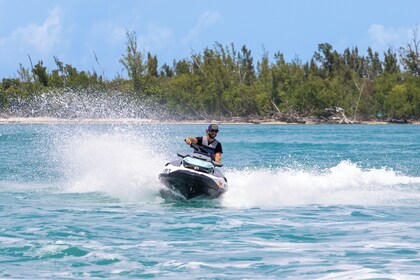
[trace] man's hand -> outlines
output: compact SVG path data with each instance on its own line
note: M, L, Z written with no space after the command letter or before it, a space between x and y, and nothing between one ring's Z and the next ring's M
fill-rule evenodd
M190 138L186 138L184 141L189 145L191 145L192 142Z
M220 163L221 161L221 153L216 153L215 156L215 161Z

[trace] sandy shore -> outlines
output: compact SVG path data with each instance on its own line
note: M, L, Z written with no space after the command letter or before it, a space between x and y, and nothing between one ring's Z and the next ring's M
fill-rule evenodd
M8 118L0 118L0 124L116 124L123 123L131 124L129 123L138 124L142 124L159 123L158 121L149 119L141 119L121 118L111 119L99 118L67 119L47 117L12 117Z
M114 118L116 119L97 118L66 119L48 117L12 117L8 118L0 118L0 124L205 124L209 123L228 124L251 124L256 122L234 121L220 121L214 120L210 121L204 120L190 120L176 121L172 120L164 121L149 119L127 118ZM257 123L262 125L267 124L295 124L293 123L289 123L276 121L266 120L267 121L262 120L257 122ZM388 122L380 121L362 121L361 124L367 124L378 125L389 124ZM306 122L306 124L315 124L317 123L311 122ZM420 124L420 122L413 122L413 124Z

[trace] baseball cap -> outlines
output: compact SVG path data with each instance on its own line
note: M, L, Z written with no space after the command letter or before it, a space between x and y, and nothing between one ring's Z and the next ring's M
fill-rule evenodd
M218 125L215 124L211 124L209 125L207 130L219 130Z

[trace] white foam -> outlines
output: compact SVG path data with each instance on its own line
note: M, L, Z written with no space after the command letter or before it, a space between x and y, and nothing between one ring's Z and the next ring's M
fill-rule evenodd
M66 139L65 143L58 144L58 149L60 156L60 162L66 175L66 183L65 190L69 192L102 192L114 197L129 201L148 201L155 197L159 188L159 183L157 180L157 175L161 169L164 162L163 157L153 150L152 143L145 137L117 130L113 132L103 133L88 132L84 131Z
M327 273L327 275L317 278L313 278L319 280L332 280L330 279L339 280L362 279L403 279L408 280L415 279L419 279L419 277L406 274L394 273L390 273L379 270L372 269L368 268L364 268L353 265L348 265L346 266L335 266L336 270L345 270L347 271Z
M63 251L64 250L69 248L69 246L68 245L52 244L47 244L49 245L45 245L37 249L36 248L35 256L40 257L57 254Z
M411 200L420 201L420 195L418 191L420 187L420 177L411 177L398 174L392 170L383 168L365 170L350 162L344 161L333 168L321 171L284 169L276 170L265 169L234 171L230 171L225 174L229 180L229 190L223 197L222 204L227 207L270 207L320 204L335 205L339 204L368 205L376 205L393 203L398 204L402 201Z

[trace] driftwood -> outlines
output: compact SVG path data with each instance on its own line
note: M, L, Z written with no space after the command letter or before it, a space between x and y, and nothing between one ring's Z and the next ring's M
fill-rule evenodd
M283 113L278 113L273 116L273 118L274 120L282 122L290 123L294 123L305 124L306 122L306 120L302 117L301 117L294 113L285 114Z
M359 123L358 121L350 120L346 117L344 108L338 107L333 107L331 108L326 108L325 110L326 114L323 118L325 122L326 123L345 124L355 124Z

